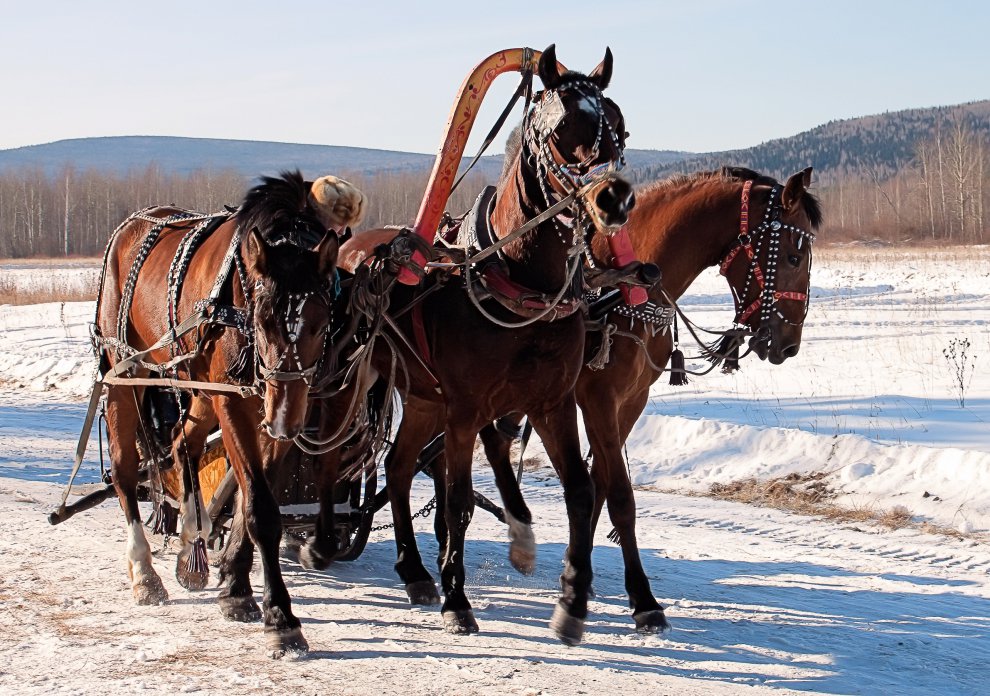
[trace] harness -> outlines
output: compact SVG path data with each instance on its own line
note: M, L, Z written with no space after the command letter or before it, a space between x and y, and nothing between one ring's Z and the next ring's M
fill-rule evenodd
M773 184L763 220L750 233L749 226L749 205L752 180L746 180L742 189L740 211L740 232L732 247L719 263L721 275L726 276L736 260L745 257L749 263L742 293L733 292L736 313L734 324L745 324L755 312L760 311L761 326L767 326L773 311L783 322L793 325L802 325L807 314L809 298L807 293L778 290L776 286L779 263L781 233L785 231L798 235L798 249L805 239L811 244L815 239L815 234L796 226L782 223L780 219L783 209L781 198L782 190L779 184ZM791 322L782 313L778 305L779 300L804 301L804 310L800 322ZM758 297L748 305L742 306L752 286L757 289ZM763 244L767 244L766 272L760 265L759 259Z
M473 304L490 321L505 328L518 328L537 321L552 321L569 316L586 307L583 297L583 267L586 248L585 234L594 216L594 210L585 199L588 193L603 181L611 177L625 165L622 142L608 121L600 88L588 79L578 78L566 82L558 87L540 92L524 116L522 131L522 161L528 164L538 183L545 205L544 211L521 228L498 240L491 229L490 222L495 203L495 188L483 191L462 227L461 246L467 250L477 245L478 253L466 253L462 266L467 292ZM552 221L562 242L567 246L564 283L556 294L544 293L526 287L512 280L501 248L546 221ZM551 141L566 114L560 94L561 89L574 90L592 106L598 120L595 139L586 158L578 163L559 163L552 152ZM513 313L524 318L521 322L502 321L483 308L480 302L491 298ZM600 158L603 139L607 135L619 157L592 167L592 162ZM561 197L548 183L552 178L564 193ZM490 257L499 263L479 263Z

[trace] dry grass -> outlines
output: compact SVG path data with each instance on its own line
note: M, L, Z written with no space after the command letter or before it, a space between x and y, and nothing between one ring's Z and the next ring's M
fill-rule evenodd
M990 259L990 246L986 245L920 245L914 242L902 244L877 244L863 243L822 245L815 248L816 257L820 260L852 261L898 265L908 262L983 261Z
M57 302L91 301L95 299L101 260L85 258L69 258L65 259L0 259L0 304L22 305Z
M928 522L915 522L911 511L901 504L888 509L876 506L846 508L833 503L836 493L826 485L827 472L817 472L810 474L790 474L784 477L760 481L753 477L725 484L712 484L708 494L714 498L783 510L797 514L822 517L837 522L878 525L891 530L911 528L924 532L957 538L979 538L979 535L964 534L952 528L932 524Z
M95 300L95 294L92 290L66 284L60 285L56 283L48 287L32 288L20 288L12 278L0 277L0 304L19 305L24 305L57 302L67 302L90 301Z

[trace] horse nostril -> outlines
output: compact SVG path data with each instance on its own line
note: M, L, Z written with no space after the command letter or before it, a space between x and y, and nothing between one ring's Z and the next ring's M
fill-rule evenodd
M602 189L596 197L595 202L599 209L605 211L610 211L618 202L612 190L611 185Z
M790 358L795 356L799 353L800 346L797 344L786 347L782 352L783 356L786 358Z

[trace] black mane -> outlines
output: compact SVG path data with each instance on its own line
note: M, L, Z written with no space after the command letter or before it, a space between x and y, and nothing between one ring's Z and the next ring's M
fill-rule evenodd
M301 173L297 170L293 172L282 172L280 177L261 177L261 183L250 189L245 196L237 215L243 234L256 228L267 244L274 246L288 243L302 248L311 249L322 239L326 231L315 214L308 206L308 196L311 184L305 181Z

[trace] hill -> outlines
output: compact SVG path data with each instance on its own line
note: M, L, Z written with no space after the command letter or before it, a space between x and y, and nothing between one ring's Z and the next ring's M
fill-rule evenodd
M700 154L672 162L636 168L634 178L638 181L647 181L676 173L715 168L723 164L747 166L782 178L809 165L815 166L817 182L828 185L845 176L872 178L882 181L912 165L917 144L934 137L938 128L954 119L964 119L975 132L990 137L990 99L960 105L906 110L830 122L794 136L772 140L747 149Z
M50 143L4 150L0 150L0 173L10 173L38 167L51 177L69 164L78 171L94 170L122 175L155 165L165 173L187 175L200 170L233 171L250 178L263 174L275 174L282 170L298 168L305 174L313 176L329 172L347 172L369 175L381 173L429 172L434 163L435 155L340 146L158 136L122 136L62 140ZM662 166L692 154L671 151L629 150L627 155L630 165L635 169ZM492 181L498 177L502 166L502 155L484 156L476 168Z

